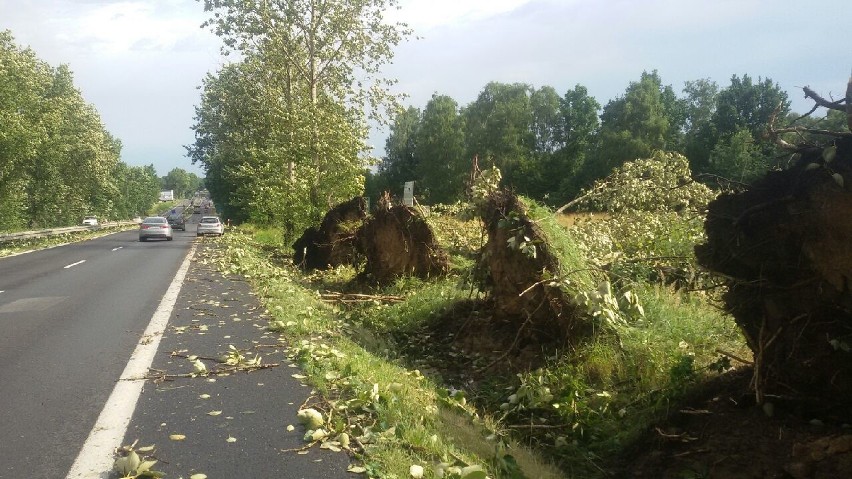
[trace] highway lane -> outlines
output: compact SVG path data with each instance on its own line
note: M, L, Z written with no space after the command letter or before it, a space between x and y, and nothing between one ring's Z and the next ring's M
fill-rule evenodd
M175 232L175 241L151 241L140 244L136 231L117 233L96 239L12 257L0 259L0 402L0 478L63 478L74 460L142 333L195 238L194 227L190 224L188 232Z

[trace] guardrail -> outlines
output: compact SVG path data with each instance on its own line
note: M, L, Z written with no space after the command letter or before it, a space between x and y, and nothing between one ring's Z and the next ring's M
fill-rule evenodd
M119 226L132 225L137 223L133 221L119 221L117 222L107 222L94 226L80 226L53 228L41 230L20 232L4 234L0 234L0 243L15 241L19 240L40 238L75 232L94 231L98 230L102 228Z

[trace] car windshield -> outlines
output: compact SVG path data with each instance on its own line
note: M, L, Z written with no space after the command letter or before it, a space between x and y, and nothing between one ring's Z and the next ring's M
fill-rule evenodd
M150 217L145 219L143 223L148 224L159 224L166 223L166 219L165 218L155 217Z
M217 218L203 218L201 221L201 223L212 223L214 224L219 223L219 219Z

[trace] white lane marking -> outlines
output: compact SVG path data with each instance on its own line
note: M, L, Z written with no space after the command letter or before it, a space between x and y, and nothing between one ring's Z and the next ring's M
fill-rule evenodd
M124 248L120 246L120 247L113 248L112 251L116 251L121 249Z
M158 348L161 337L167 325L195 250L193 245L177 272L135 349L67 476L66 479L79 479L108 478L114 464L113 451L120 446L141 393L148 372Z
M87 261L86 260L83 260L64 266L64 269L68 269L75 266L83 263Z

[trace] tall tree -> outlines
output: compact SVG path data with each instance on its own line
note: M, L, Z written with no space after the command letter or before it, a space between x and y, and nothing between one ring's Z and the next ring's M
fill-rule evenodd
M748 74L741 78L734 74L729 86L719 92L716 98L716 107L709 122L698 126L694 137L699 143L692 145L690 161L695 171L718 174L724 173L717 171L711 161L712 153L720 141L732 141L736 144L752 143L758 154L768 158L776 154L776 146L770 141L763 138L773 113L777 110L778 118L784 118L789 111L790 103L785 92L768 78L754 82ZM752 139L743 143L743 129L749 133Z
M166 176L162 178L162 188L165 190L174 190L175 194L177 198L188 198L191 194L199 189L203 186L203 181L196 175L181 168L173 168Z
M254 191L271 195L261 201L246 191L243 206L252 211L271 200L303 219L317 220L329 205L358 193L362 187L367 118L380 118L386 106L396 103L388 92L389 82L379 76L380 67L391 59L394 48L409 32L404 24L384 22L384 11L396 5L396 0L205 0L205 9L214 15L207 23L222 38L227 46L241 54L250 70L242 70L258 87L260 114L266 116L266 124L274 125L265 144L250 161L231 169L241 176L262 175L263 184ZM307 226L302 219L290 228Z
M665 149L671 137L672 128L676 128L676 120L669 115L674 108L658 74L654 72L643 72L639 81L630 83L626 90L625 95L609 102L603 109L597 152L593 162L587 162L587 167L584 173L584 181L605 176L613 169L627 161L639 158L650 157L653 151Z
M377 186L378 189L389 190L393 193L397 193L401 190L403 182L421 179L417 175L418 166L415 151L416 146L415 139L417 130L419 126L421 114L419 109L412 107L397 112L390 126L390 132L385 142L385 155L378 167L378 176L381 186Z
M519 161L517 177L514 182L515 188L525 195L538 200L550 202L552 193L558 188L558 176L553 171L557 164L556 153L565 147L562 134L563 124L561 113L561 98L554 88L549 86L543 86L538 89L531 90L530 99L531 123L529 127L533 137L532 149L526 157Z
M494 165L500 169L505 183L512 186L525 182L519 173L520 166L530 160L536 141L535 135L531 127L533 115L530 100L532 89L529 85L520 83L510 84L492 82L487 84L476 100L462 110L467 129L468 157L478 156L483 166Z
M707 137L712 134L711 122L715 113L719 89L717 83L708 79L701 79L685 82L683 90L685 96L684 101L686 105L686 129L684 150L690 161L690 166L693 171L705 170L710 154L708 147L712 141Z
M469 163L464 159L464 119L460 116L457 102L448 96L435 94L425 107L420 124L415 133L415 155L417 166L417 175L420 180L421 189L430 203L450 203L458 200L463 188Z
M600 104L592 97L588 95L587 89L583 86L578 84L572 90L568 90L560 101L561 122L558 141L562 146L554 155L554 160L548 176L559 182L550 188L552 199L552 204L562 204L579 192L582 184L578 176L586 162L588 151L598 131L600 124L598 113L601 108Z
M73 74L65 64L54 68L37 58L32 50L18 47L9 31L0 32L0 117L3 125L0 134L0 228L7 229L74 224L85 214L112 215L118 193L113 182L113 173L119 161L121 145L105 129L96 110L84 101L81 94L73 84Z

